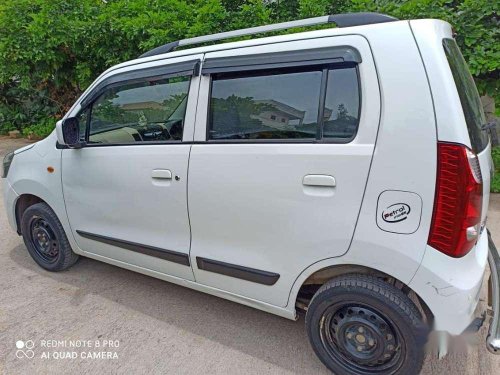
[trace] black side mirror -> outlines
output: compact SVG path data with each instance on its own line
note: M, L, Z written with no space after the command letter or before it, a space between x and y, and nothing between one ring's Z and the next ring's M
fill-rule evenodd
M76 117L70 117L63 120L62 125L62 130L64 141L66 145L72 148L80 148L84 145L80 141L80 137L79 122Z

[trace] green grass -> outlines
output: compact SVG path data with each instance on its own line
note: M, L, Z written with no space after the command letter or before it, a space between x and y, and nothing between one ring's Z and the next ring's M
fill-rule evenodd
M500 193L500 146L497 146L492 148L492 157L495 168L495 172L493 178L491 182L491 186L490 191L494 193Z
M55 120L51 118L46 118L48 119L43 120L36 124L25 127L22 131L23 136L27 137L28 136L34 136L37 138L44 138L52 132L55 127Z

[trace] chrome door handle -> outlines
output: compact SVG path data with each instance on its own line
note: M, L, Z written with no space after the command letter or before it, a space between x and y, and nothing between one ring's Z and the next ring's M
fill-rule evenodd
M308 186L330 187L335 187L336 185L336 181L334 177L333 176L325 175L306 175L303 179L303 185Z
M170 170L166 169L154 169L151 174L152 178L155 179L172 179L172 174Z

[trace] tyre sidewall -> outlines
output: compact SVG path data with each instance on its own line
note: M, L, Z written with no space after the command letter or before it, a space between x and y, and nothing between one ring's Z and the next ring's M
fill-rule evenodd
M361 288L356 289L339 286L322 291L320 298L314 298L309 307L306 319L307 332L314 350L322 362L332 371L336 374L344 374L348 373L346 369L332 358L324 346L321 339L320 326L323 315L328 308L337 301L355 301L373 308L380 312L382 316L392 322L395 328L399 330L400 339L405 346L405 357L401 366L398 370L382 373L415 374L419 371L423 355L423 347L421 338L419 337L422 332L420 327L416 326L411 318L401 313L395 305L391 305L389 301L384 301L382 297L369 290ZM359 374L371 374L377 372L359 372Z
M58 271L64 268L64 266L67 262L66 258L69 254L65 250L64 245L67 241L65 233L61 231L62 226L53 212L46 206L41 204L37 204L27 208L22 217L21 222L21 231L23 235L23 239L29 253L35 262L41 267L49 271ZM59 249L56 260L55 262L48 262L41 258L35 249L31 239L31 233L30 222L34 216L42 218L49 224L57 240Z

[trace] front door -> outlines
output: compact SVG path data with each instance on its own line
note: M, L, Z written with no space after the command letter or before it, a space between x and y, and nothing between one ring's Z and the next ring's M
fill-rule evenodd
M82 136L86 139L87 145L80 149L63 149L62 154L63 186L65 203L73 234L79 247L86 252L181 278L194 280L189 260L190 232L187 209L187 175L189 154L193 133L193 121L188 108L196 106L198 78L187 75L160 75L156 66L154 77L143 77L112 84L103 90L79 115Z
M259 46L206 54L202 69L200 102L208 102L197 115L195 139L190 158L188 195L192 234L191 259L197 282L274 305L285 306L293 283L303 270L312 264L325 258L342 256L348 250L360 209L376 138L380 109L379 90L373 60L366 40L357 36L343 36Z

